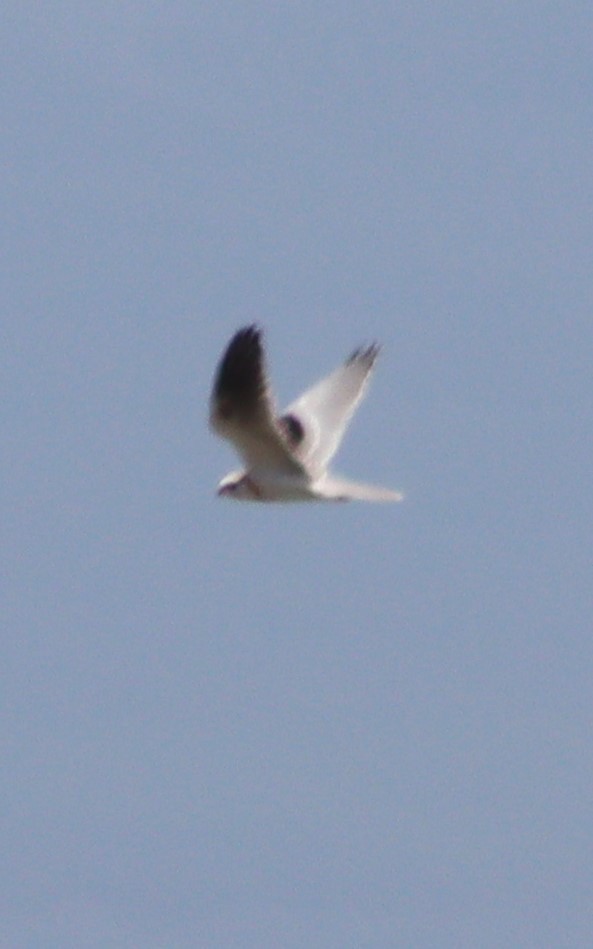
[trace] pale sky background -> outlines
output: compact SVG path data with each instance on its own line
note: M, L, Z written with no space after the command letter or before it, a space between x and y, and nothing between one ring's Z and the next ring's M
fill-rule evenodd
M590 2L207 2L8 2L1 11L2 59L2 570L0 940L1 949L390 949L579 948L593 944L593 624L592 615L593 7ZM215 499L216 481L237 464L233 452L206 429L206 403L216 361L233 331L252 320L264 326L279 399L286 403L360 344L376 339L385 345L372 388L343 445L337 471L406 490L404 505L250 506Z

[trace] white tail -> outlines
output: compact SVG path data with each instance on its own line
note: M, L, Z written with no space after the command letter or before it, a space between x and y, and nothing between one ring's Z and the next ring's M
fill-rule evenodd
M322 497L335 500L356 500L378 502L398 502L403 500L403 493L386 488L353 482L342 478L328 476L314 486L316 493Z

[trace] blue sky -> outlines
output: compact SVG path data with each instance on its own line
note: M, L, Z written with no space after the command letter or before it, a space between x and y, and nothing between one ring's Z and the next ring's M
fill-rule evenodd
M12 947L198 947L360 949L588 945L592 938L593 756L591 540L593 13L586 3L173 3L4 4L2 93L4 278L2 282L3 578L1 944ZM237 464L230 449L206 430L206 403L216 361L233 330L255 320L264 327L279 401L287 402L361 343L377 339L385 346L371 390L348 434L336 467L346 475L403 488L404 505L253 506L220 502L213 494L218 479Z

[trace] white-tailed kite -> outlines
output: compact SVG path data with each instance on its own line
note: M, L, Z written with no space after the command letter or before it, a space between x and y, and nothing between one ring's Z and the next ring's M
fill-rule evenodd
M277 417L267 378L261 332L255 324L239 330L231 340L218 366L210 402L210 425L218 435L231 441L246 465L246 469L231 473L222 479L218 487L218 495L242 500L275 501L361 500L372 501L400 501L403 495L390 489L351 482L327 473L327 467L338 448L350 420L364 393L379 350L377 345L357 349L343 365L311 388L289 406L283 415Z

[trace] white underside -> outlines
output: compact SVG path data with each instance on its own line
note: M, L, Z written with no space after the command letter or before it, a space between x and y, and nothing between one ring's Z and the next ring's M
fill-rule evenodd
M227 495L237 500L246 500L272 502L306 502L358 500L376 502L394 502L402 500L403 494L386 488L354 482L327 474L315 481L296 476L284 475L272 475L268 472L258 472L251 471L227 476L221 484L233 479L245 482L241 489Z

